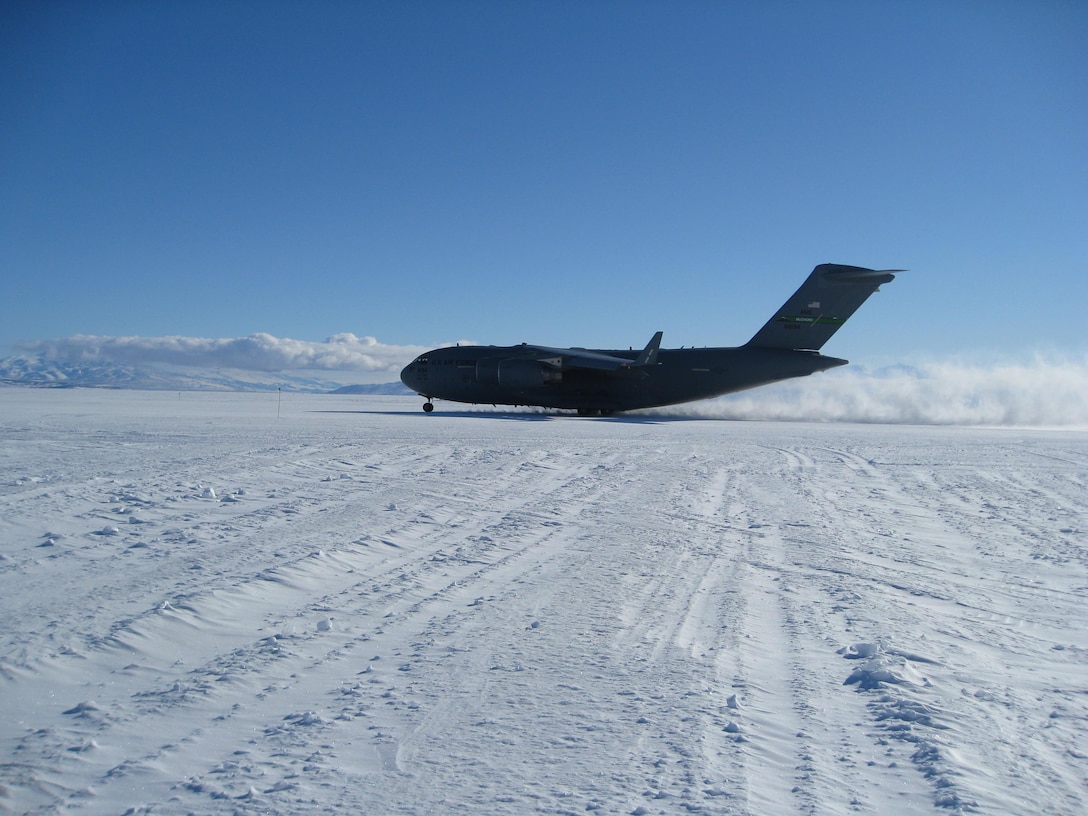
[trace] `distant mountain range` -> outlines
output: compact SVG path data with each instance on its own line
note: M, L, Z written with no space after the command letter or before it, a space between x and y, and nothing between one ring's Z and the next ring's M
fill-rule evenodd
M162 365L143 367L110 363L80 363L47 359L34 355L17 354L0 360L0 382L17 385L43 387L78 387L145 390L284 391L300 392L357 394L409 394L413 393L399 382L372 384L353 384L354 372L321 371L264 372L238 369L204 369Z

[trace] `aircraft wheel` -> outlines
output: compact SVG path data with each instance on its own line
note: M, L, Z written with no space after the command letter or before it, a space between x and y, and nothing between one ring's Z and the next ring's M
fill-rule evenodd
M434 404L429 401L423 405L423 411L430 414L434 409Z

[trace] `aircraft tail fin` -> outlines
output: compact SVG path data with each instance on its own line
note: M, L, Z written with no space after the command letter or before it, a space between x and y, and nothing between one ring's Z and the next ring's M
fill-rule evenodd
M905 270L876 270L836 264L822 264L817 266L801 286L766 324L752 338L746 346L765 348L819 350L848 318L852 315L879 286L894 279L895 273Z
M663 334L663 331L657 331L645 348L633 364L633 366L645 366L655 364Z

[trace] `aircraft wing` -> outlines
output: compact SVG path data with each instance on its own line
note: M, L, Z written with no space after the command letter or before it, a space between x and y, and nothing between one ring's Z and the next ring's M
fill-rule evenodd
M627 358L592 350L577 348L555 348L539 346L526 347L547 357L542 361L564 370L575 369L587 369L603 371L616 371L644 367L655 363L663 332L658 331L636 359Z
M608 371L631 367L634 361L630 359L588 350L575 348L555 348L539 346L528 346L527 350L538 352L544 357L540 360L561 369L591 369Z

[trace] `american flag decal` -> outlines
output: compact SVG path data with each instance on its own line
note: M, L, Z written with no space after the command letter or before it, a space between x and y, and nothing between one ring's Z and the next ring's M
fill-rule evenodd
M819 301L814 301L810 303L809 303L807 307L808 308L812 309L816 309L820 308L821 305Z

